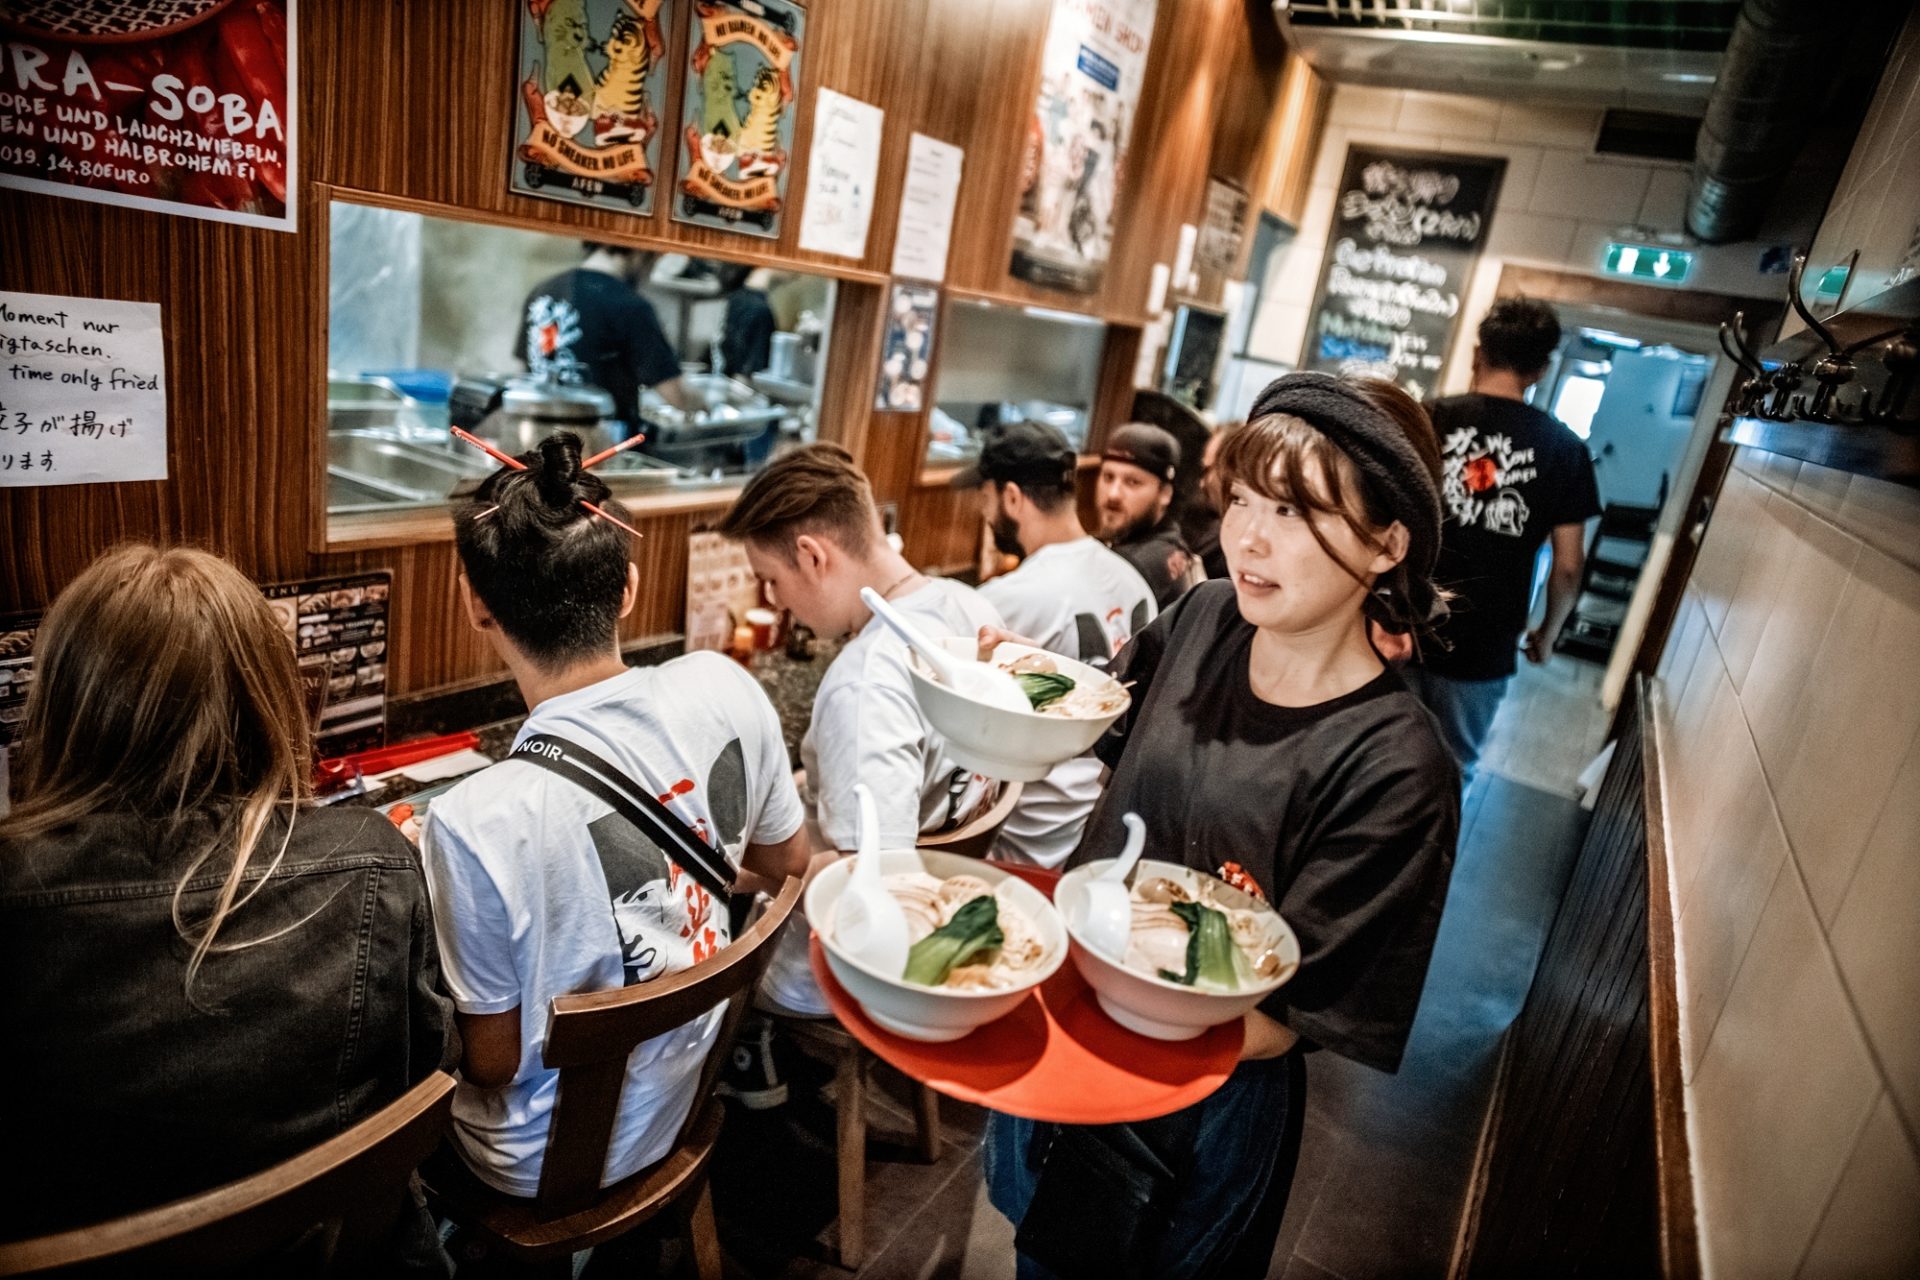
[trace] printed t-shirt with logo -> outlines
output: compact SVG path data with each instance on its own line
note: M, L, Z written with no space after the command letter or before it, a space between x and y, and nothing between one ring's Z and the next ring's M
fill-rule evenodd
M1548 414L1515 399L1470 394L1439 400L1428 406L1442 449L1445 518L1435 580L1456 593L1449 617L1439 630L1440 643L1424 645L1423 664L1437 674L1459 680L1493 680L1514 674L1518 641L1527 626L1536 555L1555 527L1584 522L1601 511L1593 466L1584 441Z
M1104 669L1129 639L1157 615L1158 609L1148 583L1130 563L1089 535L1073 541L1044 547L1027 557L1017 569L984 583L980 591L1005 619L1007 630L1030 638L1049 651ZM996 843L995 854L1056 868L1074 849L1100 790L1101 763L1089 755L1061 763L1043 779L1026 784Z
M614 400L614 416L632 428L639 420L639 391L679 376L679 361L650 302L619 278L598 269L576 268L550 278L534 288L525 302L519 352L530 373L570 384L589 384L605 390Z
M454 1102L454 1143L483 1180L510 1195L535 1195L559 1074L541 1065L551 999L558 995L616 989L687 969L730 941L727 908L679 870L655 843L594 794L527 761L508 759L461 783L431 803L422 849L447 985L460 1012L481 1016L519 1008L521 1059L510 1084L496 1091L460 1083ZM515 739L548 733L575 743L613 764L738 866L746 843L777 844L799 831L804 819L776 712L750 674L718 654L696 653L653 668L638 668L540 703ZM623 1178L663 1157L690 1108L702 1062L718 1031L720 1008L634 1049L606 1165L606 1181Z

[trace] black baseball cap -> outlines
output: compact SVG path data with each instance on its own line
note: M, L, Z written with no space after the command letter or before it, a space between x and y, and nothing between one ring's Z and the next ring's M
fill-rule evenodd
M1116 428L1109 438L1104 454L1105 459L1132 464L1167 484L1174 481L1181 458L1180 444L1172 434L1159 427L1143 423L1129 423Z
M951 479L953 489L974 489L989 481L1047 488L1072 488L1077 461L1073 448L1057 429L1039 422L1019 421L989 430L977 461Z

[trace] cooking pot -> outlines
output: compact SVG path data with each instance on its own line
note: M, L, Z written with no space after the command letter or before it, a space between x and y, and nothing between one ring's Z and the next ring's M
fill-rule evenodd
M613 413L613 397L597 387L523 376L503 378L462 378L455 386L450 403L455 423L514 456L537 449L543 440L558 431L569 430L581 437L583 452L590 456L614 443L603 421ZM469 418L474 424L466 427L460 419Z

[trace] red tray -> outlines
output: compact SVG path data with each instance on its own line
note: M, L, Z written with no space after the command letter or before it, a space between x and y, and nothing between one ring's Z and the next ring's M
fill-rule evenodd
M1204 1099L1223 1084L1236 1065L1243 1040L1243 1024L1232 1021L1185 1042L1159 1041L1127 1030L1108 1017L1070 959L1014 1011L954 1042L923 1044L878 1027L833 977L818 937L809 941L811 967L831 1011L852 1036L890 1065L946 1095L1019 1117L1059 1123L1095 1124L1137 1121L1165 1115ZM1049 893L1058 875L1007 867Z

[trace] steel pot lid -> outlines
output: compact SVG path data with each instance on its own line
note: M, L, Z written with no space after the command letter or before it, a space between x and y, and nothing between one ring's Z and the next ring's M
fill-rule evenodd
M508 381L501 390L497 411L511 417L534 418L542 421L592 424L613 415L614 403L611 395L597 387L578 384L565 384L546 379L516 378Z

